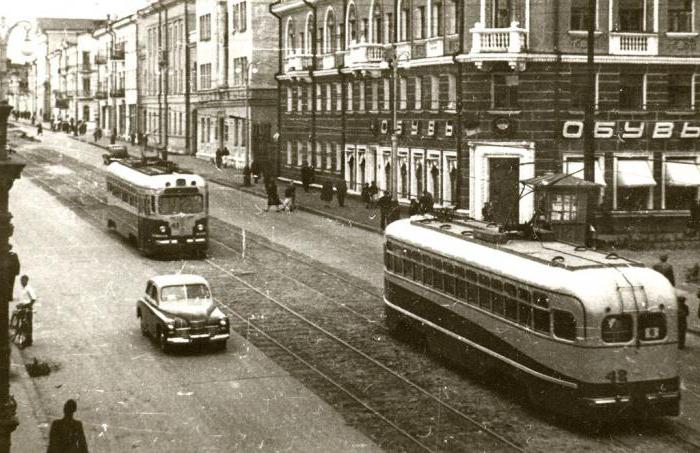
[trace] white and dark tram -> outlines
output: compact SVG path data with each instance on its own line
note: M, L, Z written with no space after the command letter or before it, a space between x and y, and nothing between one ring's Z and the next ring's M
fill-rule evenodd
M180 170L173 163L160 161L142 161L138 159L111 162L107 168L106 183L108 207L106 211L106 225L132 242L146 255L155 255L168 252L182 252L201 257L205 256L208 248L208 190L207 183L201 176Z
M677 303L674 289L662 275L634 261L561 242L526 239L521 233L499 233L497 227L472 220L444 222L419 216L394 222L387 227L385 249L385 306L387 327L392 331L407 330L412 336L422 335L431 350L464 368L496 373L505 373L523 385L533 403L553 411L583 418L676 416L679 412L680 398L677 341Z

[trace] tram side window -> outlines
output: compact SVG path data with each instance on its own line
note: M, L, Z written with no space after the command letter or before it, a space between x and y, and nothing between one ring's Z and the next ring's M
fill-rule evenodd
M456 291L455 295L460 299L465 300L466 298L466 282L462 279L457 277L456 282Z
M517 322L518 318L518 303L516 299L510 298L506 298L505 303L505 316L508 320L512 321Z
M403 270L404 276L408 278L412 278L413 274L413 264L410 258L410 251L406 250L404 250L403 266Z
M443 290L443 284L442 263L440 259L435 258L433 261L433 265L435 269L433 271L433 280L432 285L435 289L439 290Z
M533 310L533 321L534 329L539 332L550 334L550 315L548 311L535 307Z
M517 291L515 285L509 283L505 283L504 285L504 289L507 295L514 298L516 297Z
M553 333L557 338L573 341L576 337L576 321L574 315L570 312L559 310L552 310L553 322Z
M384 257L384 263L387 270L392 270L392 257L390 253L390 247L388 243L385 248Z
M452 295L456 295L455 286L455 278L453 274L454 272L454 266L450 263L444 262L444 288L445 292Z
M532 309L530 305L525 303L520 302L518 305L518 323L524 326L531 326Z
M414 261L413 270L413 280L416 281L421 281L422 275L422 273L421 256L419 252L414 251L411 255Z
M427 255L423 255L423 283L427 285L431 285L433 278L433 271L431 267L431 258Z
M393 256L393 260L394 272L398 274L402 274L403 272L403 261L400 256L396 255Z
M491 286L494 291L493 291L491 296L492 300L492 311L498 315L503 316L504 310L504 297L500 292L503 288L503 284L501 280L496 278L491 278Z
M488 276L480 273L479 278L479 305L480 307L490 311L491 309L491 292L487 289L490 284L490 280Z

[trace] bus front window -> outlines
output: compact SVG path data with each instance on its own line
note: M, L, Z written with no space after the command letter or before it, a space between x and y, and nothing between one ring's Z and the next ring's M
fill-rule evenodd
M184 196L161 196L159 199L159 213L165 215L177 214L181 213L188 214L193 214L202 212L203 208L203 199L202 195L186 195Z

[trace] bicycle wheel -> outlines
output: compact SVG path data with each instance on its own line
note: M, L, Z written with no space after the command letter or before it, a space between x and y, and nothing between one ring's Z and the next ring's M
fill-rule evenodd
M23 348L27 337L26 332L26 326L24 317L18 317L18 322L14 332L12 336L12 340L19 348Z
M14 311L12 314L9 325L11 329L16 329L18 326L20 317L17 311Z

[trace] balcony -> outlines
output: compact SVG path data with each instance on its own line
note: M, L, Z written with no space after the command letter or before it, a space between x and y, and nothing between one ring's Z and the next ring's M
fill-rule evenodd
M107 59L105 54L99 53L95 55L95 64L99 65L108 63L107 62Z
M115 98L120 98L124 97L125 90L123 89L125 88L114 88L110 90L110 97Z
M83 62L80 66L80 72L86 73L94 71L93 70L92 65L88 62Z
M388 64L384 45L379 43L352 43L349 47L348 51L345 56L345 67L352 71L374 71L388 68Z
M444 38L439 36L431 38L426 41L426 57L439 57L444 55Z
M520 53L526 49L526 40L527 30L518 27L518 22L512 22L510 28L484 28L482 23L476 23L474 28L470 30L472 34L472 54L487 53L508 53L515 54Z
M286 56L284 60L285 66L285 72L304 71L309 70L312 66L313 57L309 54L293 54Z
M625 32L611 32L610 37L609 50L611 55L653 56L658 54L658 35L653 33Z
M124 60L125 56L125 48L124 43L120 43L115 45L111 52L111 59L114 60Z
M325 70L338 68L343 66L344 60L344 54L340 52L336 53L331 53L322 55L319 57L319 61L318 68Z
M79 97L85 99L94 97L93 96L93 94L91 90L87 89L79 91Z
M104 90L97 90L94 95L95 99L107 99L107 92Z

